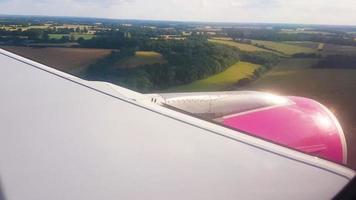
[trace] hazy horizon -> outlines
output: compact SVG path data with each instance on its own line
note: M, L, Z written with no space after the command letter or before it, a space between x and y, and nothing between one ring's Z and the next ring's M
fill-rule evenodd
M64 0L60 1L50 0L0 0L0 14L9 15L28 15L74 17L87 17L117 19L150 20L173 21L206 22L247 23L272 23L295 24L336 25L356 25L356 3L352 0L341 0L337 1L329 0L316 0L312 1L302 0L222 0L153 0L149 2L142 0Z

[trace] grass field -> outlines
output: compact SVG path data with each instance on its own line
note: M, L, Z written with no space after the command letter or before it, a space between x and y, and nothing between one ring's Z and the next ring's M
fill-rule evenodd
M314 59L289 59L283 61L260 79L254 82L249 86L239 89L246 90L251 90L266 91L283 95L300 96L314 99L325 105L334 112L342 125L347 139L349 150L348 156L350 165L356 170L356 105L355 107L356 97L353 91L356 91L356 70L350 69L325 69L309 68L318 60Z
M256 46L248 44L240 43L225 39L209 39L209 41L215 43L222 44L230 46L236 47L243 51L253 52L258 51L272 52L274 53L276 52L272 51L256 47Z
M157 63L165 63L167 62L160 53L159 53L152 51L138 51L134 54L136 55L126 59L124 59L115 64L114 68L115 67L120 68L133 68L145 65L149 65Z
M316 50L318 47L320 43L316 42L302 41L286 41L288 42L283 42L283 43L291 45L294 45L302 47L309 48Z
M281 52L287 55L290 55L298 53L314 53L316 50L312 48L304 47L299 45L295 45L282 42L265 41L259 40L252 40L253 44L262 45L266 47L267 48L272 49L276 51Z
M76 40L80 38L82 38L86 40L91 39L96 36L92 34L73 34L75 39ZM72 37L71 36L71 34L49 34L49 38L52 39L60 39L64 36Z
M223 72L202 80L196 81L190 84L176 87L170 89L167 91L174 92L190 92L197 91L195 92L202 91L213 91L224 90L228 89L232 87L240 80L244 78L247 78L253 74L253 73L259 66L254 64L243 62L239 62L233 65Z
M78 75L90 65L98 59L108 55L112 52L108 49L96 49L74 48L57 48L53 47L49 48L36 48L26 47L0 46L2 48L9 51L14 53L39 62L47 65L62 71L76 75Z

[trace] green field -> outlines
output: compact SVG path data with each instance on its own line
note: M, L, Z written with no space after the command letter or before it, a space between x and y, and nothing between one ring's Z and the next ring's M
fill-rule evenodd
M152 51L136 51L135 55L131 57L121 60L120 61L116 63L114 67L119 68L133 68L145 65L149 65L157 63L165 63L167 62L160 53L159 53Z
M253 64L245 62L238 62L227 69L223 72L207 78L202 80L196 81L190 84L185 85L172 88L167 91L174 92L178 92L209 91L215 91L224 90L228 89L232 87L240 80L252 76L254 71L260 66Z
M253 45L248 44L240 43L234 41L223 39L225 40L219 39L209 39L210 42L221 44L227 45L229 46L236 47L243 51L252 52L258 51L273 52L274 54L274 51L267 50L262 48L259 48Z
M314 53L316 50L312 48L304 47L299 45L295 45L282 42L265 41L259 40L252 40L252 43L258 45L262 45L267 48L272 49L279 52L283 53L287 55L292 55L298 53Z
M80 38L82 38L86 40L91 39L96 36L92 34L73 34L75 39L76 40ZM71 34L49 34L49 38L52 39L60 39L65 36L71 37Z

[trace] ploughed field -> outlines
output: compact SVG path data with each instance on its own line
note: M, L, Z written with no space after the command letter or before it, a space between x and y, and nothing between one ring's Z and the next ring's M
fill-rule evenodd
M111 49L98 49L76 48L67 48L55 47L37 48L29 47L7 46L0 46L1 48L30 59L49 66L62 71L75 75L79 75L91 64L95 62L99 59L105 57L111 53Z
M317 59L284 59L281 63L259 79L248 86L243 88L239 88L239 90L252 90L272 92L276 94L305 97L317 100L328 107L338 118L345 132L348 148L348 165L356 170L356 97L355 93L356 89L356 69L331 69L325 68L321 69L312 67L317 61Z

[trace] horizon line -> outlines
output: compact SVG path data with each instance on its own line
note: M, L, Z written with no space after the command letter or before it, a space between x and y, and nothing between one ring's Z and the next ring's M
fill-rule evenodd
M213 24L254 24L259 25L257 24L274 25L295 25L316 26L330 26L347 27L351 27L356 28L356 24L353 25L349 24L327 24L311 23L307 23L285 22L240 22L224 21L220 21L198 20L181 20L175 19L177 20L171 19L149 19L127 18L123 18L101 17L78 16L52 15L47 15L25 14L4 14L0 13L0 18L1 16L22 17L48 17L69 18L94 19L101 20L99 19L106 20L115 20L140 21L160 22L191 23Z

